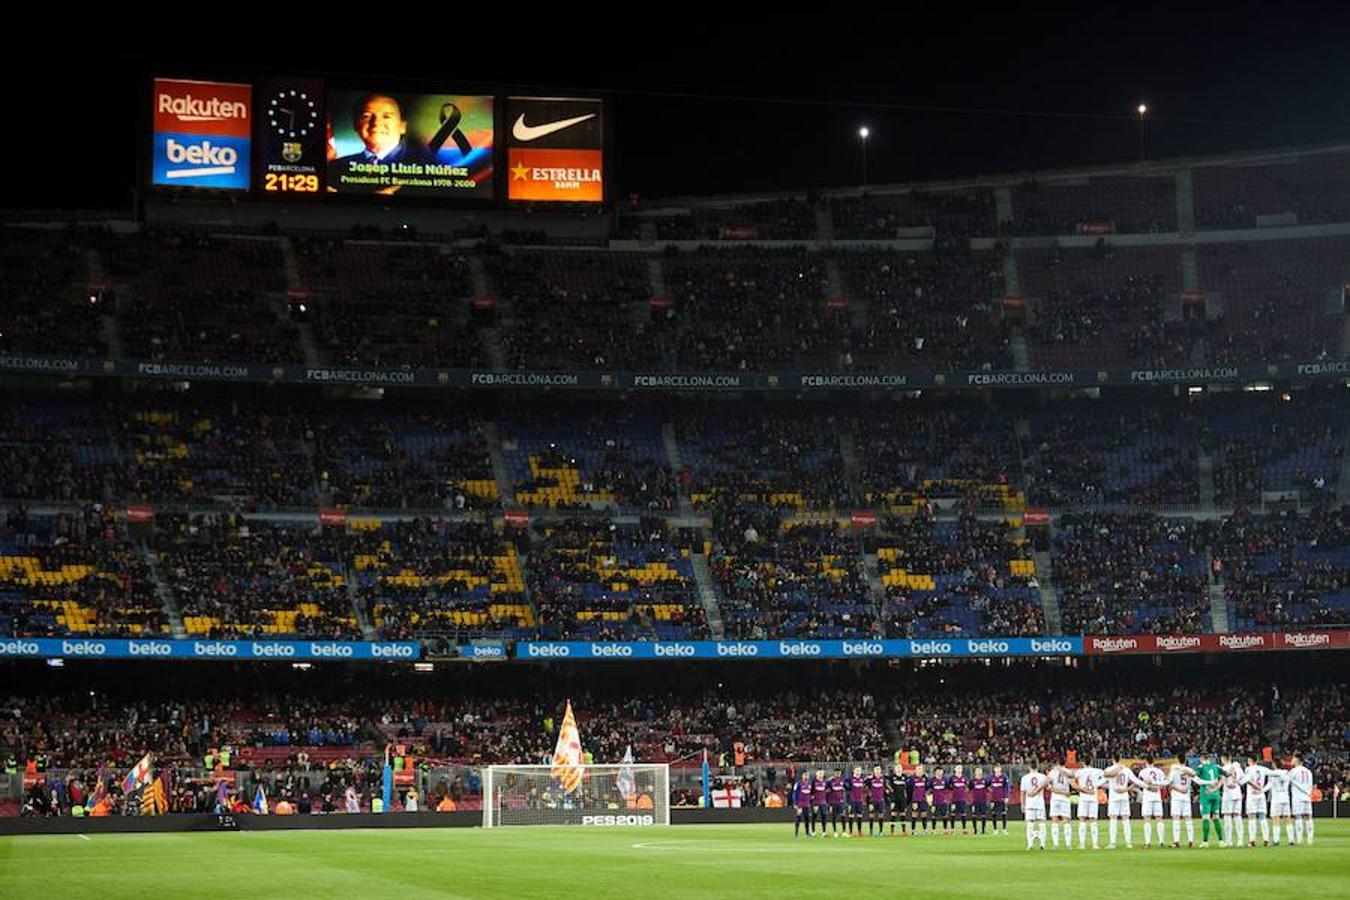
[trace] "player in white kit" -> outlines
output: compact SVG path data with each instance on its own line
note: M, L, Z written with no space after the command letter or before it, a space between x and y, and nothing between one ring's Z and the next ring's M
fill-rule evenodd
M1306 839L1308 846L1314 842L1314 822L1312 812L1312 792L1314 785L1312 773L1303 765L1300 757L1296 755L1290 758L1291 768L1289 774L1292 801L1291 810L1295 832L1293 844L1301 843Z
M1246 788L1246 804L1248 839L1249 845L1255 848L1258 822L1260 826L1263 844L1268 847L1270 843L1270 825L1267 815L1267 795L1270 789L1270 769L1258 764L1255 757L1249 755L1241 782Z
M1078 837L1080 850L1087 848L1087 839L1090 829L1091 845L1094 850L1099 848L1099 815L1097 791L1105 782L1102 770L1083 765L1077 772L1072 785L1078 792Z
M1020 798L1027 830L1027 849L1031 851L1034 842L1038 840L1042 850L1046 850L1046 811L1044 793L1048 778L1039 771L1039 767L1033 764L1032 768L1020 780Z
M1271 769L1269 777L1269 817L1273 834L1272 845L1279 846L1281 842L1281 828L1283 824L1289 843L1293 845L1294 835L1291 817L1291 801L1290 792L1291 784L1289 771L1277 767Z
M1166 841L1161 790L1167 783L1167 777L1150 756L1138 776L1142 784L1141 791L1141 814L1144 830L1144 847L1151 847L1151 823L1156 825L1159 847L1165 846Z
M1228 755L1224 755L1219 758L1224 775L1222 782L1221 814L1225 823L1225 833L1221 846L1240 846L1244 843L1243 822L1243 795L1242 780L1244 773L1242 767Z
M1208 784L1213 783L1200 778L1193 769L1177 762L1170 767L1167 784L1169 788L1173 843L1174 849L1180 846L1181 823L1184 819L1187 837L1188 847L1194 848L1194 826L1192 812L1193 785L1197 783Z
M1051 793L1049 815L1051 821L1050 830L1053 847L1059 850L1062 830L1065 849L1072 849L1071 821L1072 814L1070 800L1072 792L1072 775L1068 769L1061 765L1055 765L1048 773L1049 785Z
M1116 764L1104 770L1103 775L1108 781L1108 814L1110 818L1108 850L1116 848L1117 828L1118 824L1123 826L1126 848L1132 848L1130 792L1143 784L1128 765Z

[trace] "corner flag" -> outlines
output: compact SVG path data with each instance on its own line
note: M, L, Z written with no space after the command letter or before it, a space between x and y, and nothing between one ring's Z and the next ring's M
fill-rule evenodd
M626 749L616 780L616 786L621 796L627 800L633 798L636 793L636 787L634 774L632 766L634 761L630 744Z
M253 805L253 813L261 815L269 815L268 804L263 786L259 784Z
M567 703L564 717L554 751L550 775L561 782L564 793L572 793L580 786L583 774L583 754L578 731L570 700Z

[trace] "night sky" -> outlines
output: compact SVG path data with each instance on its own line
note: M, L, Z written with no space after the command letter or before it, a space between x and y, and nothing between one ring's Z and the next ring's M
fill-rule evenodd
M948 12L904 11L880 20L837 7L805 11L736 10L734 25L726 8L640 6L618 18L598 4L564 3L528 9L460 31L434 17L400 35L382 26L359 38L324 23L300 51L280 39L255 37L210 41L165 35L117 47L38 36L5 63L12 83L32 85L47 102L6 117L3 162L8 172L33 172L34 154L50 177L9 178L3 205L12 208L129 205L145 123L146 81L151 74L249 77L258 73L392 76L450 89L465 85L612 95L617 159L612 169L619 193L664 196L846 186L861 181L858 125L869 125L868 181L876 183L1137 160L1140 136L1132 110L1141 99L1149 103L1148 154L1159 157L1350 140L1350 4L1228 4L1220 10L1098 4L1077 8L1024 4L1022 11L982 12L977 5L947 4ZM285 7L288 23L304 19L298 7Z

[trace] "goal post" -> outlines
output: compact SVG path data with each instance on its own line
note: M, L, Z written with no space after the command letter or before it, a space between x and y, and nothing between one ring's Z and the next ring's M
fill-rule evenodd
M579 787L567 793L549 765L493 765L482 770L483 809L483 828L513 825L579 825L591 827L670 825L669 764L634 763L630 764L588 765L583 768Z

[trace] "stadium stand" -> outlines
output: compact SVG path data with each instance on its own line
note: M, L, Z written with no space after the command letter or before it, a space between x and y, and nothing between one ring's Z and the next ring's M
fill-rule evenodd
M1016 536L1010 521L986 523L968 514L955 523L936 523L926 515L903 519L887 516L875 541L880 581L886 592L885 629L888 637L970 637L988 635L1038 635L1045 631L1034 562L1026 538Z
M1204 530L1192 521L1149 514L1073 513L1060 517L1054 542L1053 574L1066 633L1114 634L1157 633L1190 633L1207 630L1210 603L1207 594Z
M453 246L346 239L313 233L294 239L301 280L301 295L313 308L311 316L325 361L333 365L408 366L436 367L480 365L486 360L470 300L474 296L468 256Z

